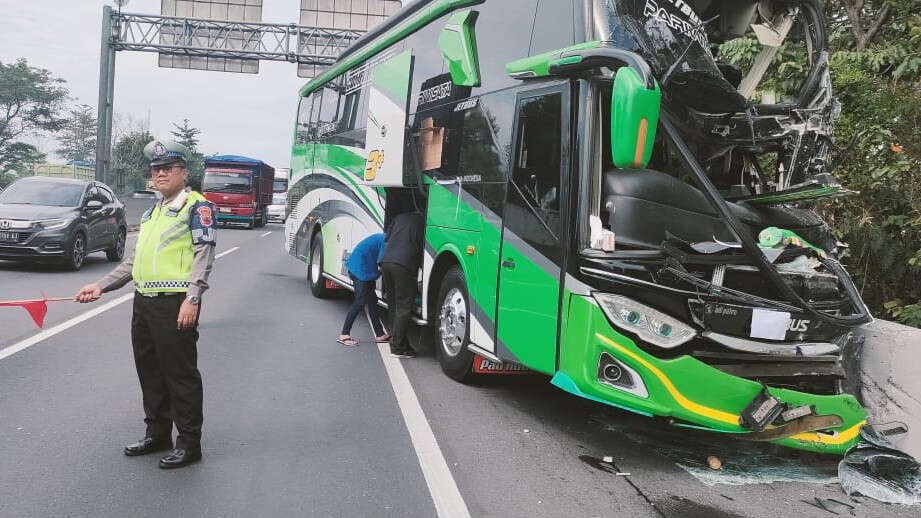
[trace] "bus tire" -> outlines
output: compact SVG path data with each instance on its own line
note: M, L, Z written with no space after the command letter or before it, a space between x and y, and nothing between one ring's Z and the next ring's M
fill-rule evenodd
M327 288L326 281L322 274L323 254L322 234L318 232L312 239L311 250L307 266L307 280L311 293L317 298L329 298L331 290Z
M454 380L461 381L469 380L472 376L472 369L474 354L468 350L470 339L470 326L469 317L471 308L464 274L460 266L454 265L445 275L441 283L438 299L435 336L435 349L443 372Z

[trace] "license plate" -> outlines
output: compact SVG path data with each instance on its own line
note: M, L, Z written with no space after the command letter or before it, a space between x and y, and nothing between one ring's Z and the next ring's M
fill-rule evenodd
M0 232L0 241L19 241L19 232Z
M231 208L227 208L221 207L218 209L220 213L231 213L232 211L232 209Z
M707 326L717 332L738 336L746 336L757 339L784 340L788 331L791 327L791 316L790 312L785 312L720 303L705 303L704 308L704 320Z

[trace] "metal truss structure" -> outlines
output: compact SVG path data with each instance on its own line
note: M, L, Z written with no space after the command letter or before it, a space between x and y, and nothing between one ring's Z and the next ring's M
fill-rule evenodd
M112 46L117 50L154 52L178 55L267 60L317 65L331 65L341 52L365 32L356 30L309 27L302 27L295 24L282 24L223 21L113 12L113 37Z
M216 20L124 13L105 5L102 20L97 130L96 179L107 183L111 172L111 143L114 95L115 56L117 51L155 52L164 55L187 57L190 61L188 68L210 69L206 65L196 66L196 59L203 63L205 58L224 58L228 60L240 60L240 69L223 69L227 71L257 73L258 67L245 67L246 63L258 64L260 60L283 61L305 65L328 66L334 63L340 53L365 32L361 30L306 27L295 24L280 24Z

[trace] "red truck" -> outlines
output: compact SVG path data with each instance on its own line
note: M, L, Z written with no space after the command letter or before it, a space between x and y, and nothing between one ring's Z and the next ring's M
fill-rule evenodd
M246 228L263 227L267 221L267 208L272 202L274 174L274 168L260 160L234 155L218 155L206 158L204 162L205 170L202 185L202 194L216 206L218 224L243 224Z

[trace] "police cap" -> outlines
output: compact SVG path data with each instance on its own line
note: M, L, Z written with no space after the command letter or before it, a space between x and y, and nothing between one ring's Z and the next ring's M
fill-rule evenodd
M179 161L188 162L190 155L189 149L180 143L170 140L165 140L155 139L146 145L143 151L144 155L150 160L150 165L155 166L168 164Z

